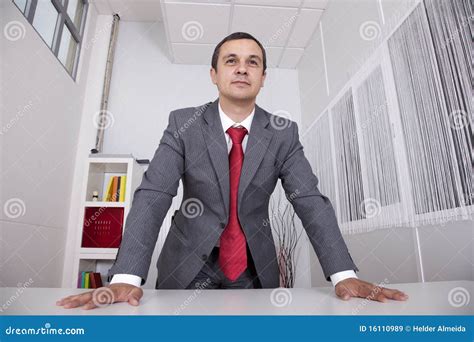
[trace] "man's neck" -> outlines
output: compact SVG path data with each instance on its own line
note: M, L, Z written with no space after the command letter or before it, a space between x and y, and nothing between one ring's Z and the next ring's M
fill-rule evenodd
M229 117L235 122L241 122L251 114L254 109L255 105L255 99L248 101L244 101L240 102L230 101L223 97L219 97L219 103L221 107L225 114Z

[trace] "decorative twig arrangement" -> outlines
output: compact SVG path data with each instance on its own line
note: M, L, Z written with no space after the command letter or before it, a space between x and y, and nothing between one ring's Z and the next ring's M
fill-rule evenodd
M276 235L278 244L277 249L277 255L280 273L280 287L291 288L294 286L296 275L296 264L295 253L298 242L302 232L298 232L295 225L295 213L293 208L289 202L283 203L284 207L282 210L282 205L281 194L278 197L276 208L273 199L270 202L270 219L272 228Z

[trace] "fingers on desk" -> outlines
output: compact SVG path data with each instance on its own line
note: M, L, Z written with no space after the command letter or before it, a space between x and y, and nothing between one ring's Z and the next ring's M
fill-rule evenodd
M403 301L408 299L408 295L407 295L401 291L395 289L391 289L383 288L383 293L386 298L394 300Z
M77 295L72 295L64 298L56 302L57 306L62 306L65 308L73 308L84 305L92 299L92 292L93 291Z

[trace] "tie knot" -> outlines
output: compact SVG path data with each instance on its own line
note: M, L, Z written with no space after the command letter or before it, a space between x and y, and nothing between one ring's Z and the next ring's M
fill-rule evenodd
M247 133L247 131L245 127L229 127L227 131L232 140L233 144L241 144L244 138Z

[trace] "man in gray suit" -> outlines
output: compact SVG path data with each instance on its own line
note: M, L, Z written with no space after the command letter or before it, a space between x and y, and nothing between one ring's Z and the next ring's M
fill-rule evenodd
M269 200L279 178L289 200L300 218L320 262L326 279L333 282L337 296L345 300L351 297L361 297L384 302L388 299L407 300L407 295L397 290L384 288L358 279L355 273L357 269L342 238L331 202L317 189L318 181L304 155L296 123L271 114L254 104L266 77L266 57L264 47L248 33L237 32L228 36L216 46L212 59L211 78L219 92L219 100L194 108L183 108L170 113L169 122L154 156L139 186L135 192L131 209L126 221L122 242L115 263L108 273L112 280L108 287L113 293L113 301L138 305L143 293L140 287L145 283L160 228L177 191L180 179L183 184L183 201L180 209L174 213L170 230L158 260L156 289L215 288L274 288L279 286L279 268L268 215ZM57 304L68 308L82 306L86 309L95 308L93 290L86 293L61 299Z

